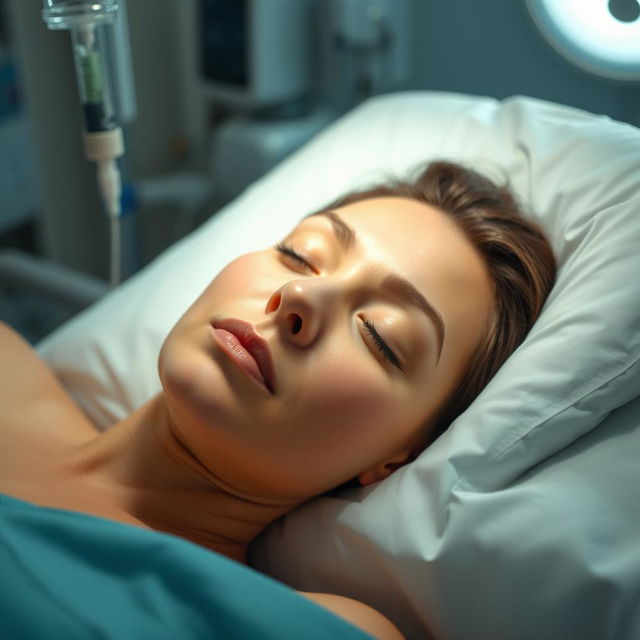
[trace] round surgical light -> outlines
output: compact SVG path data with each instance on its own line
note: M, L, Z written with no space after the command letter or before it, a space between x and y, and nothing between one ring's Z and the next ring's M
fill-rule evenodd
M530 12L539 29L554 48L571 62L588 71L610 79L632 81L640 81L640 7L639 0L526 0Z

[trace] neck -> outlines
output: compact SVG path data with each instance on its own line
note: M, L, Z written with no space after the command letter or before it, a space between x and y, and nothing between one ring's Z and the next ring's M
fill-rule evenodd
M297 505L293 503L274 504L259 497L248 499L219 482L213 470L205 468L178 438L161 393L125 419L76 450L67 469L76 479L90 486L90 495L98 493L102 503L109 504L112 517L183 537L245 563L249 543L273 521ZM96 512L96 507L90 508L86 511Z

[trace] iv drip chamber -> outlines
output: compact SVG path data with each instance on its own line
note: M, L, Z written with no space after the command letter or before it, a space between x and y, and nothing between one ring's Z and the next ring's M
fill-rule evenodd
M118 10L118 0L100 0L96 1L76 0L43 0L42 16L49 29L54 30L72 29L86 25L97 25L103 23L112 23Z

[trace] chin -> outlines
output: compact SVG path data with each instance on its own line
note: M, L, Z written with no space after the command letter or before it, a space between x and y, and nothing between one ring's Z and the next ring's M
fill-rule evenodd
M216 379L220 373L206 353L200 351L175 339L170 334L161 348L158 360L158 372L165 397L173 404L178 404L182 410L189 413L210 411L215 400L215 391L221 381Z

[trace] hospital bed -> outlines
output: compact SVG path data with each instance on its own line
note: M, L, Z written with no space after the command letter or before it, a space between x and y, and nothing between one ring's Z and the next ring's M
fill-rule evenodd
M222 266L239 254L275 243L301 217L348 190L397 174L401 176L430 159L447 159L469 165L499 181L506 176L528 215L548 231L559 265L556 285L530 334L468 410L418 460L376 485L316 499L274 524L251 548L255 568L297 589L337 593L366 602L392 619L408 638L467 639L632 639L640 637L640 232L640 130L575 109L528 98L495 99L434 92L407 92L373 98L343 117L129 281L65 325L39 345L39 351L90 418L104 430L160 390L155 364L161 343L174 322ZM154 583L165 599L160 609L178 638L213 637L202 618L221 563L225 572L232 562L161 533L135 530L136 542L122 542L123 554L139 543L146 553L166 553L176 571L150 563L144 574L123 571L116 546L132 528L85 516L64 523L60 512L13 504L58 533L40 541L40 558L56 557L58 572L67 570L55 544L70 537L87 550L95 539L97 548L73 560L74 571L84 572L88 592L97 566L111 587L100 589L98 619L121 606L118 589L129 595L126 616L135 621L155 611L144 588ZM300 637L300 626L273 632L259 627L261 614L268 625L270 593L275 592L273 610L299 621L320 615L312 605L261 577L243 569L227 579L252 602L245 609L249 629L238 626L238 637ZM318 637L350 637L327 625L314 617ZM198 553L196 563L182 557Z

